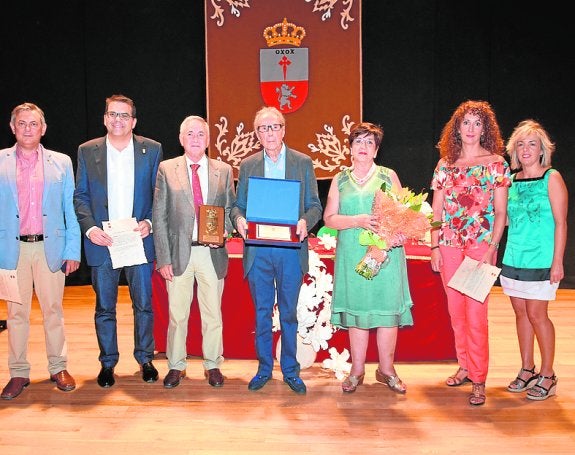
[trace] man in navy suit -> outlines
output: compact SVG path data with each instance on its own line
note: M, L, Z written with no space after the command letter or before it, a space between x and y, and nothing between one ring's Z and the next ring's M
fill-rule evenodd
M43 111L33 103L25 103L13 108L10 126L16 138L16 145L0 151L0 205L2 212L0 219L0 269L16 270L20 298L18 302L7 301L8 319L8 336L10 380L1 393L2 399L14 399L30 384L29 376L30 366L27 356L32 295L36 293L42 312L50 379L62 391L72 391L76 386L73 378L67 371L67 346L65 338L62 302L66 275L77 270L80 264L80 230L73 207L74 178L72 162L69 156L44 148L40 142L47 128Z
M246 211L247 207L248 181L250 176L280 179L298 180L300 184L299 219L295 231L302 243L300 248L260 245L245 245L243 259L244 275L248 280L256 314L255 346L259 364L257 373L248 384L248 390L259 390L272 378L273 362L273 349L272 316L276 295L280 317L281 339L281 351L280 364L284 380L295 393L306 394L306 386L299 376L300 366L296 358L297 344L297 305L303 277L308 270L308 231L314 227L322 216L322 207L318 194L318 188L311 157L286 146L283 141L285 134L285 120L283 114L274 107L264 107L255 114L254 129L264 150L248 157L241 162L237 190L237 198L230 215L233 224L245 240L247 231Z
M119 280L122 268L114 269L108 247L112 245L112 238L103 231L103 221L136 218L147 261L142 264L123 267L129 288L134 316L134 356L141 368L144 382L155 382L158 378L158 372L152 363L154 351L152 296L151 278L155 256L152 232L152 206L157 170L162 157L162 145L153 140L132 134L136 123L136 107L132 100L122 95L114 95L106 99L106 109L103 120L107 130L107 136L91 140L79 146L74 205L84 238L85 257L91 269L92 285L96 295L95 325L100 351L99 358L101 369L96 382L102 387L114 386L114 369L119 359L116 312Z

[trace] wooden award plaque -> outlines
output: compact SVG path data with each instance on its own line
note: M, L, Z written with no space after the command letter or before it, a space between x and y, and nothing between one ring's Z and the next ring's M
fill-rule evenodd
M206 205L201 205L199 210L198 225L198 242L202 244L213 244L223 246L224 244L224 238L225 222L224 218L225 214L224 208L220 206Z

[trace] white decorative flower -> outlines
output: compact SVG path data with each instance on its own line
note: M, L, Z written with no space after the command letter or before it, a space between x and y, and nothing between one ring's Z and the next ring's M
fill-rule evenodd
M337 238L334 236L330 234L326 233L318 237L319 243L324 246L325 250L331 250L336 248L336 246Z
M315 251L309 250L309 271L300 289L297 308L298 332L304 344L312 345L316 353L321 349L325 350L329 348L327 341L331 339L333 334L338 329L330 323L331 313L331 306L333 283L333 276L327 272L327 267ZM280 330L279 314L277 302L274 306L272 318L272 329L275 333Z
M279 311L277 303L278 302L274 303L272 318L272 332L276 332L280 330L280 326Z
M326 359L322 362L322 368L327 369L334 371L337 379L342 380L350 373L351 369L351 363L346 361L350 358L350 354L348 350L344 348L344 349L340 355L335 347L329 348L330 358Z
M326 265L321 259L319 255L313 250L309 250L309 260L308 258L309 267L308 276L314 280L316 276L321 269L326 269Z
M302 336L305 344L311 344L316 352L317 352L321 349L325 350L329 347L327 342L331 339L334 332L333 327L329 324L324 323L320 323L318 317L318 322L309 329L305 336Z

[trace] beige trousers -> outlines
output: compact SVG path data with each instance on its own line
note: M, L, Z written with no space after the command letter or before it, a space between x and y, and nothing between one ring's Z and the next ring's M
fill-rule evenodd
M182 371L187 367L186 359L187 355L186 342L188 331L188 322L191 304L194 294L194 280L197 284L198 301L201 319L202 341L203 365L206 370L216 368L223 362L223 330L221 306L224 283L224 279L218 279L214 269L210 253L210 248L206 246L195 246L191 248L190 260L184 273L179 276L175 276L171 282L167 281L167 285L169 308L169 318L166 353L168 360L168 368Z
M37 242L31 243L21 242L19 259L17 269L19 290L21 302L7 302L8 317L7 315L9 354L8 363L11 377L20 377L29 378L30 364L27 359L28 342L30 331L30 320L32 296L35 291L42 313L49 374L55 374L67 368L67 346L65 338L63 310L62 304L65 281L65 274L59 270L51 273L46 261L43 242Z

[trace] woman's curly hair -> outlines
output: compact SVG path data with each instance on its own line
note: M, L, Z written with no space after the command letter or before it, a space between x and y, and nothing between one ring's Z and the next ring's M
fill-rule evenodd
M495 114L490 104L484 101L478 101L468 100L459 105L443 128L440 138L436 146L440 153L441 158L444 158L449 164L453 164L460 156L462 148L462 143L459 129L465 114L470 113L479 117L483 125L483 130L480 142L481 146L492 154L504 156L505 150L505 145L496 118Z

